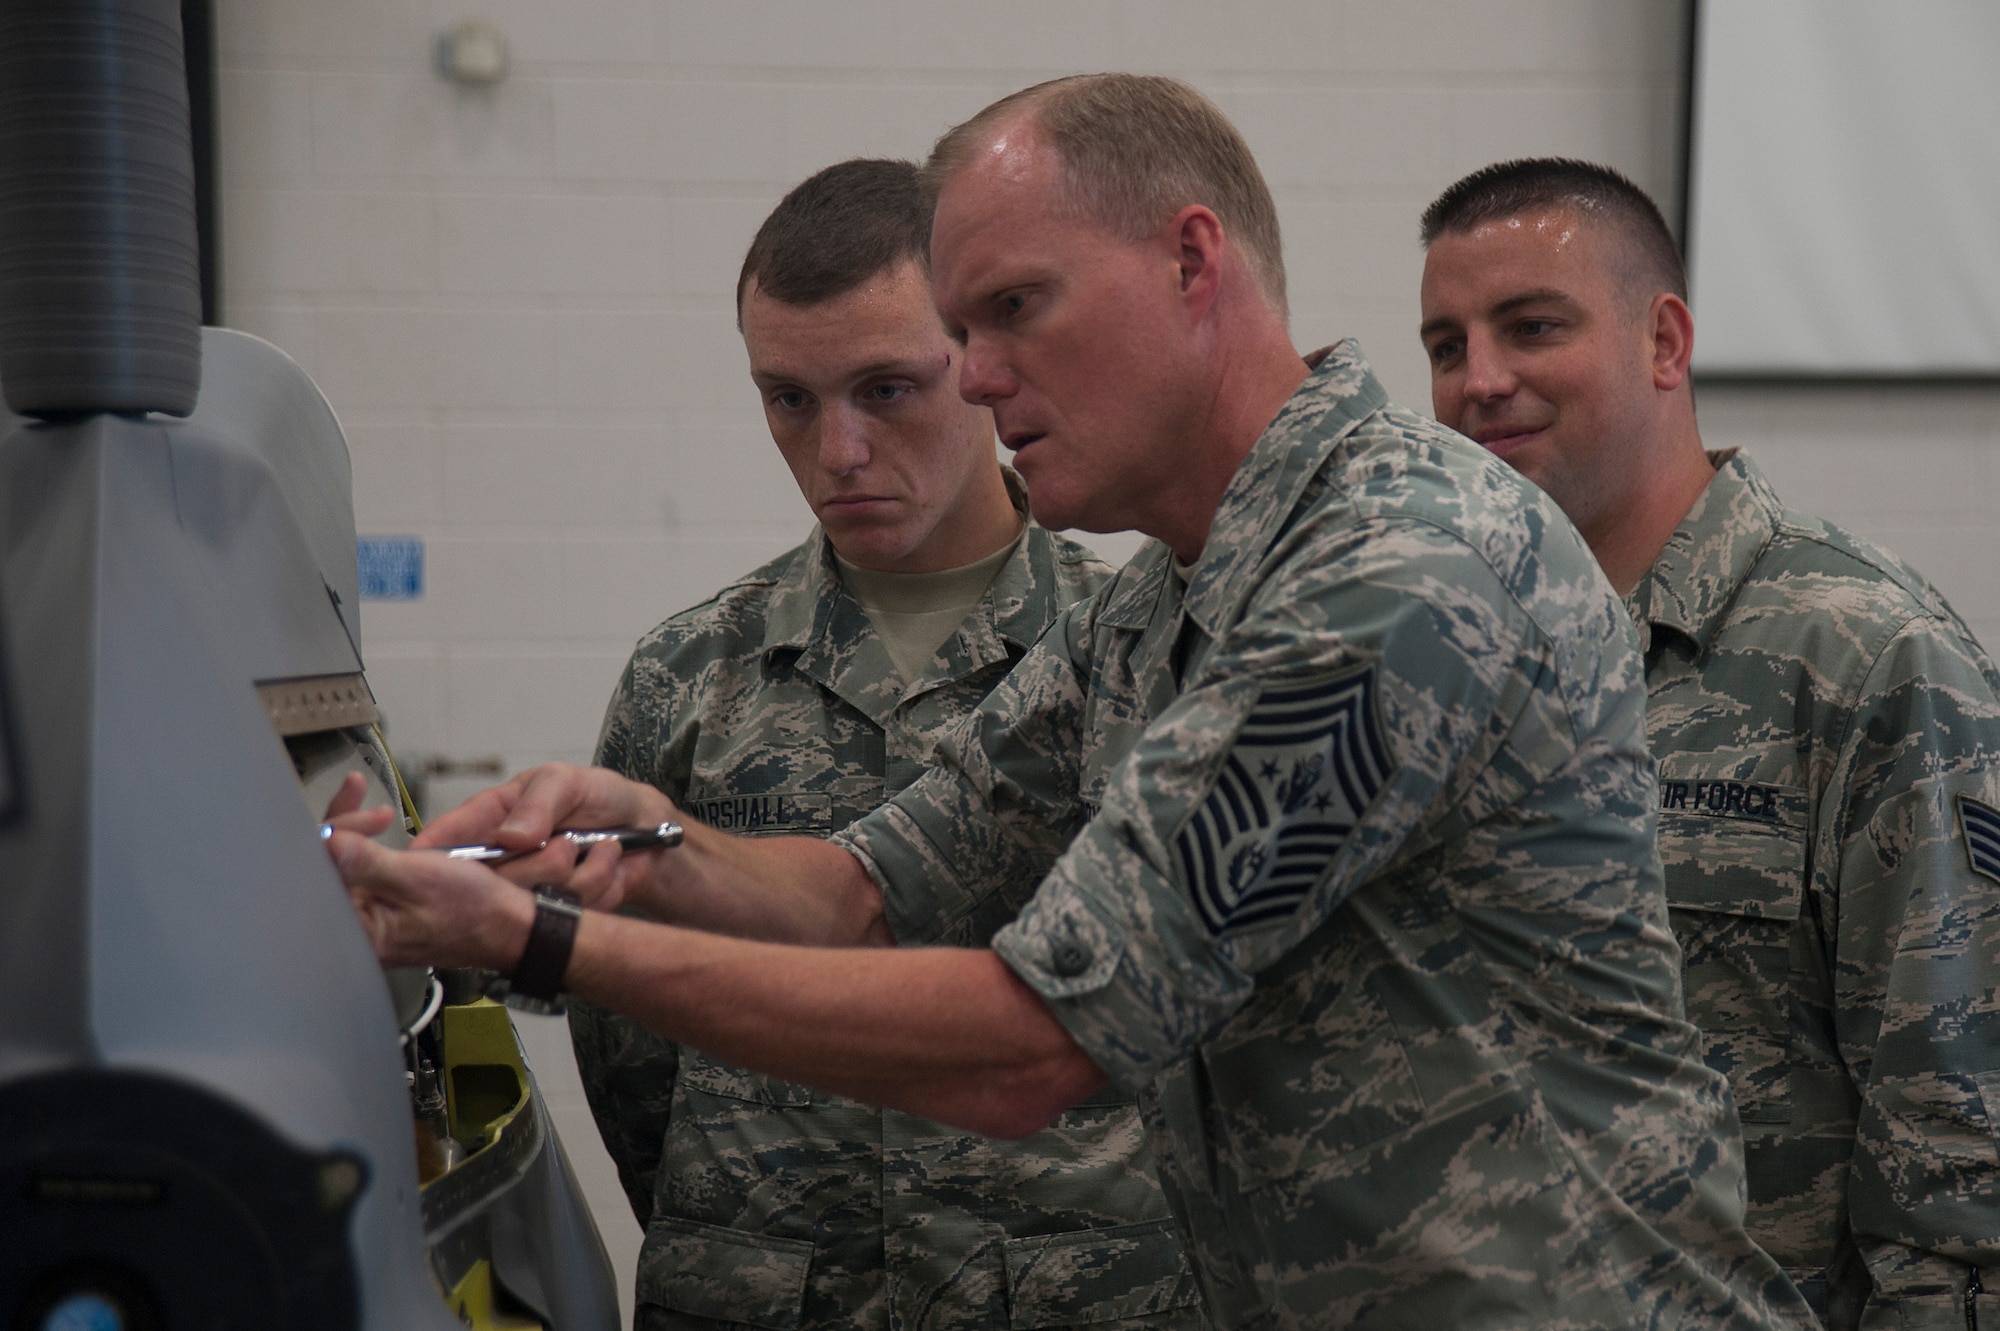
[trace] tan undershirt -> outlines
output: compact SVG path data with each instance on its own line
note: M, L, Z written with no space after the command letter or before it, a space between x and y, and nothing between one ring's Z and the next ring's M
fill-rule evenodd
M867 614L904 681L914 679L978 605L998 573L1021 544L1021 537L980 561L956 568L911 574L862 569L833 554L844 587Z

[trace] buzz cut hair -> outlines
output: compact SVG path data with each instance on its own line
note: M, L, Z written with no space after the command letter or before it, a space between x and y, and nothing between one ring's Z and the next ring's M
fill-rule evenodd
M1516 217L1541 209L1567 209L1587 221L1603 221L1617 231L1627 258L1619 275L1632 294L1648 300L1664 290L1686 301L1687 287L1683 258L1665 219L1649 195L1626 176L1610 167L1576 159L1548 157L1506 160L1477 170L1448 187L1421 215L1421 240L1426 249L1442 234L1468 232L1485 223Z
M1057 207L1064 216L1097 224L1130 241L1154 236L1182 208L1194 203L1210 208L1242 252L1268 304L1282 315L1286 309L1286 288L1279 223L1271 192L1245 140L1219 108L1189 84L1168 77L1103 72L1054 79L1008 95L942 135L923 168L924 184L933 203L947 179L972 160L1004 123L1024 118L1060 160Z
M737 327L741 332L743 302L753 279L761 293L790 306L809 306L840 296L906 261L927 269L931 207L914 162L889 159L852 159L824 168L793 188L762 223L746 254L736 288Z

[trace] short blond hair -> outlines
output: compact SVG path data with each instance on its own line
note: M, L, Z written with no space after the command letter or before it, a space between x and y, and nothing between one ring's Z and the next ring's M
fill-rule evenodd
M1279 222L1269 187L1240 133L1216 106L1192 86L1172 78L1117 73L1059 77L1000 99L939 138L923 168L923 180L933 202L947 179L967 164L1006 121L1025 118L1062 162L1059 207L1069 216L1098 223L1129 240L1153 236L1180 209L1192 203L1211 208L1243 253L1268 303L1282 314L1287 306Z

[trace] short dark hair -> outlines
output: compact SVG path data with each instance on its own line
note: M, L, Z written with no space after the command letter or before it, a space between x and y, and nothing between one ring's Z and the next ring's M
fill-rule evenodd
M1603 165L1567 158L1528 158L1499 162L1469 174L1446 189L1422 214L1421 239L1427 249L1441 234L1467 232L1482 224L1545 208L1568 208L1584 217L1605 219L1620 232L1639 270L1625 275L1630 283L1648 277L1659 285L1647 297L1664 288L1685 301L1688 287L1681 253L1656 203L1624 174Z
M789 305L810 305L841 295L907 259L926 264L931 213L915 162L888 159L853 159L824 168L792 189L762 223L746 254L736 288L737 322L740 331L742 302L753 278L762 293Z

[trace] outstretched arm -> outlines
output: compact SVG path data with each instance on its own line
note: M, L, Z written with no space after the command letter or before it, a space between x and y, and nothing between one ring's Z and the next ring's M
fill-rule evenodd
M798 946L729 938L594 912L580 923L565 983L574 994L640 1021L665 1036L740 1065L986 1134L1028 1136L1106 1080L1038 997L990 951L946 948L871 950ZM456 964L510 971L526 945L534 909L530 896L481 865L385 849L352 832L338 831L328 845L385 964ZM617 865L612 848L600 846L575 867L571 885L587 895L604 893Z

